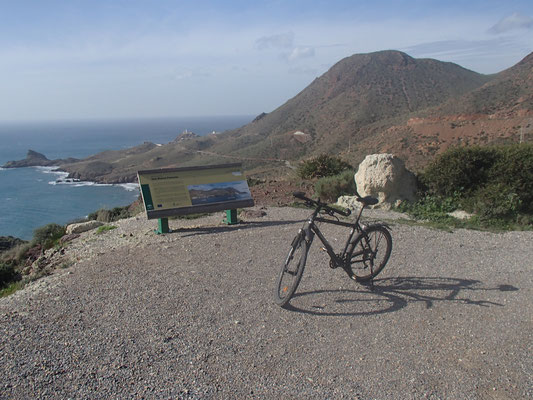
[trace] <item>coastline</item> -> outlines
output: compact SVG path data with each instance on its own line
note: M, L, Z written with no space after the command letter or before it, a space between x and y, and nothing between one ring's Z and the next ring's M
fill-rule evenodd
M8 211L0 218L0 236L12 236L26 240L31 239L34 230L50 223L65 225L70 222L85 218L91 213L103 208L109 209L127 206L133 203L138 197L139 192L137 183L122 183L112 184L81 180L69 180L67 172L60 171L58 167L40 166L14 168L2 168L1 182L5 190L0 195L0 199L6 206ZM9 170L21 170L10 175Z

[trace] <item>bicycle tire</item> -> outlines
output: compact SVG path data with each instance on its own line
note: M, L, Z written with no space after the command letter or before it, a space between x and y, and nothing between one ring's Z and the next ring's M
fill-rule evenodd
M299 233L293 240L291 247L279 274L276 285L274 296L274 300L279 306L284 307L290 300L293 296L300 282L306 262L308 250L308 244L303 233Z
M389 260L392 249L392 237L388 229L382 225L372 225L365 228L356 238L347 256L348 265L356 281L361 282L369 281L377 276L384 268ZM384 249L383 245L387 246Z

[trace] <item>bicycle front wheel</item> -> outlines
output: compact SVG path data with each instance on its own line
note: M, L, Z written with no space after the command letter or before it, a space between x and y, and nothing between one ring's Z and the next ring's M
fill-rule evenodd
M348 262L356 281L363 282L374 278L381 272L389 260L392 248L392 238L388 229L381 225L371 225L359 234L354 242L352 249L348 254Z
M308 250L308 244L305 239L305 235L302 231L294 239L286 259L282 267L277 281L274 298L275 303L283 307L288 303L294 294L298 286L302 276L306 261Z

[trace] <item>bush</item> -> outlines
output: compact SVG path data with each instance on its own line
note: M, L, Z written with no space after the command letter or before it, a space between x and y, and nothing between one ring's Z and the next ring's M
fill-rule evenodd
M128 218L131 216L129 209L129 205L124 207L116 207L111 210L106 209L102 209L92 213L88 215L88 220L95 220L106 223L111 222L115 222L121 219Z
M327 201L336 201L341 195L354 195L356 188L354 177L355 172L352 170L346 170L338 175L321 178L315 183L315 192L320 199Z
M36 229L35 228L33 238L31 242L31 246L35 246L39 244L46 249L50 248L56 244L57 242L66 232L64 227L54 223L52 223Z
M0 263L0 289L6 287L11 283L19 279L20 276L13 265L8 263Z
M467 207L477 214L482 220L487 220L496 218L501 219L512 219L516 218L521 208L521 203L520 196L514 192L512 190L509 186L499 183L494 184L490 184L478 190L475 196L470 200L465 201L465 205L471 202Z
M493 148L483 148L475 146L466 148L453 148L436 157L436 159L425 169L420 178L422 182L428 189L431 194L442 196L451 196L456 193L464 194L474 191L486 183L489 175L489 171L496 161L497 155Z
M500 146L457 148L450 149L436 158L420 175L421 200L415 203L402 205L400 209L418 218L434 221L444 221L449 211L459 208L476 214L467 224L482 228L515 229L519 227L529 229L533 224L533 144L517 144Z
M300 162L297 171L298 176L304 179L320 178L339 174L345 170L352 169L352 166L340 158L324 154L313 158Z

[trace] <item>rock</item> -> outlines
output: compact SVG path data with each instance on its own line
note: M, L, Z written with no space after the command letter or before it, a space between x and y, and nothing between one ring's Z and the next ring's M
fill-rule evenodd
M26 158L22 160L14 161L9 161L1 167L6 168L17 168L39 166L58 166L63 163L70 162L78 161L77 159L71 158L63 160L62 159L50 160L44 155L32 150L28 150Z
M465 211L459 210L458 210L448 213L448 215L460 220L467 220L474 216L474 214L469 213Z
M68 225L66 229L66 234L69 235L73 234L77 234L95 229L99 227L100 226L104 225L102 222L98 221L90 221L86 222L73 224Z
M77 233L73 233L71 234L67 234L60 238L59 242L62 244L68 243L69 242L79 237L80 235ZM68 227L67 228L68 230Z
M260 218L267 215L267 214L264 210L260 209L245 209L241 211L240 216L243 218Z
M378 207L388 209L404 200L410 201L414 201L416 197L416 179L413 173L406 169L404 162L399 158L391 154L375 154L367 156L359 166L358 170L354 177L359 194L364 197L370 195L379 199L379 203L373 207Z
M356 200L356 196L340 196L336 204L337 205L344 208L349 209L353 212L354 211L358 211L361 207L361 203Z

